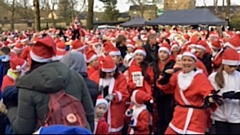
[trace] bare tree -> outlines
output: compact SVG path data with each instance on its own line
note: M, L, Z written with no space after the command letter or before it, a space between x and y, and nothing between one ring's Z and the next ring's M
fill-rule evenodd
M128 2L134 4L132 5L137 5L139 8L140 13L143 18L144 16L144 11L145 13L144 5L149 2L146 0L128 0Z
M8 4L9 4L9 7L7 7L7 11L8 9L11 13L10 17L11 29L12 30L14 30L14 20L15 22L14 18L16 10L16 5L17 1L15 0L10 0L12 1L8 0L3 1Z
M75 15L75 11L76 7L78 4L78 0L69 0L69 2L71 9L71 13L72 21L76 16Z
M41 26L40 22L41 24L40 19L40 7L39 0L33 0L34 12L34 17L35 25L35 29L36 31L40 31L41 30Z
M206 0L203 0L204 7L206 8L207 7Z
M231 0L227 0L227 4L226 11L225 10L226 14L225 18L228 19L229 19L230 15L230 10L231 4Z
M53 27L56 27L56 23L55 18L56 20L55 15L56 15L54 11L55 11L55 8L58 3L58 0L43 0L42 3L43 5L44 3L44 7L48 8L46 9L50 11L51 19Z
M93 23L94 9L94 0L88 0L88 4L87 19L87 28L89 29L93 29Z
M217 14L218 14L218 6L217 3L218 5L218 0L214 0L214 13Z

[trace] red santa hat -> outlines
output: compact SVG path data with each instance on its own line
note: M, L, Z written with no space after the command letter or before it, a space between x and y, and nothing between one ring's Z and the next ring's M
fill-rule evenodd
M186 56L191 57L196 61L197 61L197 57L192 53L187 51L183 53L182 56L182 57Z
M82 40L77 39L72 42L72 46L71 50L74 51L80 51L86 48L86 46L80 41Z
M152 97L148 94L145 92L141 90L134 90L132 94L132 98L131 96L132 102L134 102L136 104L141 105L148 101L150 101L150 103L153 103Z
M20 72L27 64L27 63L24 59L17 57L15 57L11 59L10 62L10 67L13 72Z
M215 49L220 49L222 47L221 42L220 40L216 40L212 42L212 48Z
M176 48L180 49L180 46L178 42L177 41L173 41L171 44L171 49L169 50L173 50L173 48L178 47Z
M206 50L206 49L208 45L206 41L202 40L201 40L197 43L196 48L197 48L201 49Z
M37 62L43 63L52 61L53 56L56 54L56 44L55 44L53 39L49 36L47 36L43 38L38 40L32 47L30 53L30 55L32 59L33 60Z
M145 56L146 58L146 52L144 48L142 47L136 47L134 51L134 55L137 55L135 54L139 53Z
M131 40L127 43L126 47L135 48L135 43Z
M161 44L160 49L159 47L158 52L163 51L167 52L170 56L171 55L170 46L170 45L166 43L162 43L164 44Z
M107 109L109 105L107 104L109 104L106 99L105 99L101 97L97 99L95 107L96 107L101 104L105 104L106 106Z
M235 35L231 38L228 40L229 41L225 43L224 46L227 46L233 49L238 50L240 49L240 34L237 34Z
M92 43L92 45L97 45L101 43L98 38L93 38Z
M94 52L96 51L94 51L90 49L90 51L89 49L86 53L86 62L89 63L93 61L94 59L98 58L97 54Z
M58 60L62 59L62 58L66 53L66 46L65 42L61 41L57 43L56 52L56 57L54 57L54 60Z
M118 48L114 47L110 49L108 53L110 56L120 56L121 54L121 53Z
M20 51L24 49L24 47L21 43L17 43L13 48L15 50L19 50Z
M236 50L235 50L231 48L228 48L224 51L222 59L222 64L228 65L235 66L239 65L240 60L239 62L239 56Z
M115 46L109 41L107 41L103 44L104 50L105 52L109 50Z
M102 60L102 64L100 65L102 65L101 70L104 72L112 72L116 70L116 68L117 68L115 63L111 57L112 56L107 55L109 56L107 56Z

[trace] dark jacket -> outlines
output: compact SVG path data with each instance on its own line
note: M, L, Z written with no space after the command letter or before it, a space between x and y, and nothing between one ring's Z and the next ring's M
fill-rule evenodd
M94 108L92 103L91 98L86 85L82 77L76 72L70 69L65 65L59 62L48 63L37 68L28 74L19 79L16 83L16 87L19 88L18 103L18 107L14 107L8 110L7 115L12 126L14 131L18 134L31 134L39 128L37 119L39 119L43 126L45 119L44 116L48 113L49 93L53 93L63 89L67 93L77 98L81 101L86 112L86 116L87 120L90 125L92 131L94 128Z
M116 46L119 50L121 53L121 57L124 58L127 53L126 54L127 50L127 47L125 45L121 46L120 45L116 45Z
M5 62L1 62L0 67L0 88L2 85L3 78L7 73L7 72L10 67L9 61Z
M81 74L86 84L92 99L94 107L96 105L96 101L99 94L99 87L97 83L93 81L88 78L88 74L85 72L80 72L80 76Z
M116 66L118 66L118 72L119 70L122 74L123 73L127 70L129 69L124 65L122 64L124 63L120 63Z
M151 48L149 44L144 45L143 48L145 49L147 56L146 54L145 62L149 64L149 63L156 62L158 57L156 56L158 56L158 52L159 46L156 44L154 47L154 49Z
M202 61L202 62L205 66L207 70L209 75L212 73L212 68L213 70L212 63L212 55L208 53L205 53L202 58L197 58Z

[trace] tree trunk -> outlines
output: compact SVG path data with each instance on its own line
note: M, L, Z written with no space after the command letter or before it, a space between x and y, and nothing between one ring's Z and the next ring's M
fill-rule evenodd
M231 0L227 0L226 14L226 19L229 19L230 17L230 10L231 4Z
M54 15L54 11L52 9L51 13L51 17L52 23L53 28L56 28L55 18Z
M222 0L222 11L225 11L225 0ZM222 18L224 16L227 16L223 14Z
M88 5L87 20L87 29L92 30L93 28L94 13L94 7L93 9L94 5L94 0L88 0Z
M14 0L12 1L11 10L11 18L10 16L11 20L10 18L11 26L11 30L14 30L14 22L15 8L15 4L16 0Z
M218 0L214 0L214 13L217 14L218 14L218 5L217 7Z
M33 1L34 7L34 14L35 28L36 31L40 31L41 30L41 26L40 22L41 24L40 19L40 13L39 4L39 0L35 0Z

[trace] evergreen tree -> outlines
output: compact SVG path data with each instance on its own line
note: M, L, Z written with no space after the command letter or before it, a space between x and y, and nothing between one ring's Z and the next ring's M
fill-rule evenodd
M119 16L119 12L116 8L117 0L106 0L108 1L104 2L105 6L104 5L105 9L104 20L107 21L117 21L117 20Z

